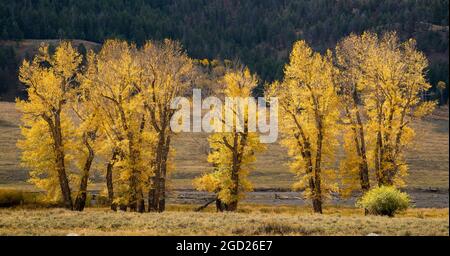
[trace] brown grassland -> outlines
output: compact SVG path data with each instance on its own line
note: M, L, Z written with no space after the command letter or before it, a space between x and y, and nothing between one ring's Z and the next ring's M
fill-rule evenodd
M163 213L145 213L115 212L102 208L90 208L83 212L76 212L60 209L10 209L0 210L0 235L66 235L70 234L83 235L366 235L370 234L387 235L420 235L433 236L440 235L449 236L449 230L448 209L411 209L393 218L376 216L364 216L361 210L346 208L327 208L323 215L312 214L309 209L294 207L273 207L250 205L243 206L237 213L192 212L193 206L184 206L170 205L168 211Z

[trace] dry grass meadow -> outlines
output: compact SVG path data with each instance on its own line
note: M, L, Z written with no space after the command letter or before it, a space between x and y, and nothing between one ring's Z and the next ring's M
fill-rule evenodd
M413 236L449 236L448 209L412 209L393 218L374 216L364 216L360 210L332 208L325 210L324 215L313 214L307 209L292 207L243 206L239 212L232 213L193 212L189 207L183 206L179 207L171 205L166 213L147 213L143 214L126 212L112 212L106 209L90 208L83 212L74 212L61 209L8 209L0 210L0 235L145 235L298 235L303 236L340 235L362 235Z
M449 210L447 197L446 208L412 208L394 218L373 216L364 216L362 210L350 207L326 207L323 215L313 214L307 206L283 205L257 205L250 203L242 204L237 213L215 213L213 205L200 212L194 212L195 205L181 205L169 204L167 212L142 214L125 212L112 212L105 208L90 207L83 212L73 212L61 209L49 208L33 208L21 207L0 209L0 235L65 235L69 234L86 235L367 235L372 233L380 235L449 235ZM410 189L425 189L434 188L448 192L449 184L449 126L448 107L437 111L425 120L415 122L417 137L415 144L407 153L407 160L410 165L410 174L407 181ZM20 153L15 144L20 135L19 125L20 114L15 110L14 103L0 102L0 188L10 188L34 191L33 187L27 183L27 170L19 166ZM170 189L192 189L192 179L209 170L206 158L208 148L205 134L182 134L175 137L174 143L177 154L175 161L176 168L171 175ZM286 151L277 143L269 145L268 150L258 157L255 170L250 177L256 189L289 189L293 178L286 165L288 158ZM91 188L98 188L99 184L92 184Z

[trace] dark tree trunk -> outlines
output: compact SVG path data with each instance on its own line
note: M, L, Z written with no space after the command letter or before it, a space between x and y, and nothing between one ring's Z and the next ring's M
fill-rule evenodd
M123 211L127 211L127 205L125 204L120 204L119 206L119 210Z
M158 212L162 212L165 211L165 199L166 195L165 190L165 179L166 178L162 177L160 179L160 183L159 190L160 188L159 197L158 208Z
M360 149L359 149L361 156L360 172L360 176L361 188L363 192L369 191L370 187L369 174L366 145L365 140L364 129L362 121L359 112L359 110L356 114L356 118L357 120L359 133L360 141Z
M205 204L195 209L196 213L197 212L201 211L210 205L211 203L216 202L217 202L217 198L215 198L211 200L206 202Z
M73 205L70 187L68 179L65 168L65 155L63 145L62 132L61 128L60 111L55 114L55 121L53 126L51 120L47 121L51 127L52 131L55 149L56 161L56 165L60 187L62 194L63 199L64 207L68 209L73 210Z
M293 117L299 132L295 137L299 146L301 149L301 154L304 160L305 167L306 169L306 173L310 176L308 181L310 190L313 196L312 200L314 212L322 212L321 205L321 200L319 200L315 197L316 193L316 185L315 181L316 177L313 172L314 172L314 168L312 160L311 144L308 137L306 137L301 125L296 118L294 114ZM301 137L302 141L299 141Z
M57 151L56 158L58 175L61 191L63 196L63 200L65 208L72 210L73 210L73 206L70 188L68 179L65 171L65 167L63 157L64 159L64 153Z
M358 127L358 133L354 135L356 136L357 151L361 159L361 163L359 168L360 174L360 182L362 191L365 192L370 189L369 172L367 158L365 137L364 128L361 116L358 107L358 102L359 98L358 93L355 86L353 89L353 107L356 111L355 114L356 120ZM357 139L359 135L359 140Z
M77 197L76 198L74 206L74 209L78 211L83 211L85 207L87 195L87 187L89 176L90 170L94 157L94 151L87 140L87 138L85 138L85 144L88 150L88 154L83 170L83 174L80 182L80 186Z
M106 169L106 181L108 194L108 198L110 206L112 211L117 211L117 205L114 201L114 197L113 180L113 168L115 161L118 156L118 150L114 148L111 159L107 164Z
M319 198L313 198L313 209L315 213L319 213L322 214L322 200Z
M138 193L137 210L137 211L141 213L145 212L145 202L144 200L143 191L140 189Z
M167 163L170 146L170 136L166 136L165 132L161 132L159 136L158 144L156 152L155 165L155 172L154 176L150 178L150 182L153 186L149 189L148 198L149 211L154 211L161 212L165 211L166 195L166 189L167 167Z
M153 212L158 211L158 207L159 203L158 198L160 197L158 196L159 190L159 176L156 172L155 176L151 177L150 179L152 184L150 190L149 188L148 197L148 210L149 212Z
M232 183L233 183L231 188L230 191L232 197L232 201L227 203L225 207L226 211L236 211L238 206L238 200L237 200L239 192L239 180L240 162L238 148L238 134L235 134L233 140L233 151L232 149L233 157L231 172L231 179Z
M379 186L383 185L383 178L382 161L384 156L383 151L382 130L381 132L382 122L382 113L381 106L377 106L377 118L378 126L376 144L374 162L375 160L375 169L376 177L378 185Z
M314 196L313 203L314 212L322 214L322 202L321 179L321 163L322 155L323 137L324 139L323 132L323 125L322 121L323 119L322 115L316 110L316 123L318 132L317 137L317 144L315 164L314 179L314 184L315 188L313 196Z
M169 151L170 143L170 136L167 136L167 138L165 138L165 141L162 153L163 153L162 157L161 170L160 184L159 189L160 189L159 202L158 211L161 212L165 211L166 199L166 188L167 168L167 163Z
M142 185L139 185L138 190L138 197L137 208L138 212L142 213L145 212L145 202L143 189ZM139 132L139 144L143 143L142 142L142 134L145 128L145 115L142 115L141 120ZM136 152L139 153L140 155L140 152Z
M219 212L223 212L225 210L225 206L222 201L218 198L216 200L216 211Z
M131 167L131 175L129 180L130 192L128 206L131 212L136 212L134 211L143 212L146 206L142 207L143 203L142 189L140 185L140 172L138 168L137 169L137 164L139 160L140 152L136 149L135 142L135 135L131 132L127 132L128 144L128 149L130 154L129 158Z
M152 212L153 211L159 211L160 205L160 194L161 188L160 190L161 182L161 170L163 154L164 140L164 134L165 133L161 132L158 138L158 145L157 143L155 162L154 174L150 179L151 188L149 189L148 196L148 211Z
M56 156L58 176L61 190L63 196L63 200L65 208L72 210L73 210L73 206L70 188L68 179L65 171L64 158L64 153L58 151L56 155Z

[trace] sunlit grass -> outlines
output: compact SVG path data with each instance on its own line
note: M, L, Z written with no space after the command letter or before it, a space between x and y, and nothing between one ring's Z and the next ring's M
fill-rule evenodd
M65 235L72 233L83 235L366 235L372 233L383 235L449 235L448 209L412 209L393 218L376 216L364 216L360 209L344 208L326 208L323 215L313 214L307 208L286 206L279 207L256 205L243 205L238 213L214 213L212 207L206 212L193 212L194 205L169 205L167 213L147 213L113 212L104 208L89 208L84 212L74 212L61 209L0 209L0 235Z

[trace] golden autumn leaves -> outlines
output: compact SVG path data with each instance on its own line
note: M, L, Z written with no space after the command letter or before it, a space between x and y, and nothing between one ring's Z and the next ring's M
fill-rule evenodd
M102 170L105 177L108 196L112 209L139 211L164 211L165 207L167 173L172 169L170 120L176 111L170 106L175 97L184 96L204 74L186 54L178 43L168 40L161 42L149 42L140 48L122 41L106 41L99 53L89 52L84 60L69 43L62 43L52 55L46 46L41 47L39 53L31 62L25 61L20 70L20 80L27 86L28 100L16 102L23 113L22 139L18 144L23 151L21 162L30 169L31 182L48 192L49 197L63 200L67 208L80 210L84 208L88 181L93 169ZM305 197L312 199L314 212L322 212L322 202L333 193L348 195L355 191L367 191L371 187L381 185L404 185L403 177L408 171L403 155L404 149L412 140L414 132L410 125L413 118L428 114L434 107L434 102L423 101L419 94L430 87L425 78L427 63L425 56L417 50L413 39L401 43L395 34L387 33L381 37L371 33L366 33L360 36L352 35L340 41L333 54L330 50L323 55L316 53L303 41L295 42L283 80L266 86L266 97L278 97L280 115L279 128L283 136L282 142L287 148L292 158L291 167L298 177L293 188L304 191ZM209 138L211 152L208 158L216 170L195 180L194 184L197 189L216 193L218 210L235 210L244 192L253 189L247 177L259 152L265 149L258 139L258 134L248 130L248 112L245 113L243 131L212 133ZM250 97L258 81L246 68L224 68L223 75L215 78L212 93L232 97ZM336 159L340 134L343 134L344 158ZM335 168L338 159L340 168Z
M334 56L329 51L323 56L312 51L303 41L295 43L289 62L285 69L285 77L283 81L273 83L268 90L269 94L279 96L282 124L281 129L285 136L283 141L294 160L291 165L292 169L298 176L298 181L293 187L306 191L305 195L312 199L314 212L322 212L322 199L339 190L342 195L349 195L353 191L366 191L373 185L390 185L403 186L407 168L403 155L404 149L412 140L414 132L410 125L412 118L424 116L433 110L435 103L422 101L419 94L431 88L425 78L427 63L425 56L417 50L413 39L401 43L395 33L387 33L380 37L372 33L365 33L360 36L352 35L344 39L337 45ZM344 130L344 157L340 162L339 170L333 169L338 148L338 134Z
M214 167L214 171L194 180L194 185L197 189L216 193L216 206L218 211L233 211L237 209L239 200L243 198L244 192L252 190L252 186L247 177L252 168L252 164L256 159L256 154L264 150L265 146L260 140L258 133L254 130L250 129L250 121L251 115L256 115L258 112L252 112L248 106L246 108L240 109L237 104L226 104L223 110L224 114L224 118L218 122L226 123L224 119L232 116L241 111L241 122L242 129L238 129L238 121L227 123L230 127L226 127L225 131L213 133L208 139L210 147L210 152L208 158L208 162L212 163ZM257 84L257 80L256 76L251 74L247 68L242 68L232 71L227 71L222 80L223 86L222 93L227 97L239 97L243 98L252 97L252 91ZM228 128L231 132L227 132Z
M337 190L333 177L334 171L328 169L333 160L337 143L337 136L338 128L336 124L339 117L338 99L333 80L334 69L331 58L331 52L324 56L314 52L303 40L295 43L290 56L290 62L285 68L285 78L281 83L276 82L269 87L269 94L279 97L281 116L280 124L282 124L281 131L285 135L283 141L293 159L291 166L299 179L294 184L294 189L305 190L305 196L312 199L314 211L322 213L322 205L323 197Z
M38 187L54 193L49 193L53 198L62 199L66 207L70 209L83 210L86 199L87 182L93 165L98 165L95 169L104 170L108 197L113 210L118 206L123 210L145 212L144 193L148 193L147 210L152 211L165 211L165 182L170 165L169 161L171 132L169 128L169 122L174 111L169 107L173 98L183 94L190 85L194 72L192 61L184 52L178 43L168 40L161 42L149 42L140 49L123 41L113 40L106 42L99 53L90 52L86 57L86 65L81 65L82 58L69 43L61 43L52 56L46 46L41 47L39 54L30 62L25 61L20 70L20 79L27 87L29 98L25 101L18 101L17 105L24 112L22 132L25 138L18 142L23 151L22 163L31 169L31 181ZM37 138L46 138L45 143L35 144ZM72 202L73 191L77 191L75 205Z

